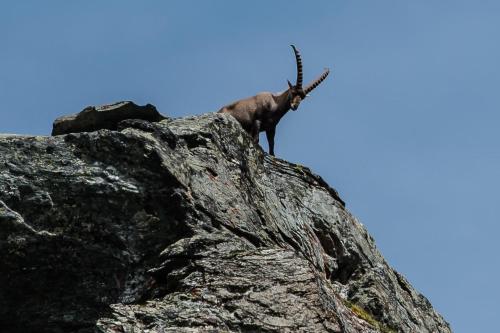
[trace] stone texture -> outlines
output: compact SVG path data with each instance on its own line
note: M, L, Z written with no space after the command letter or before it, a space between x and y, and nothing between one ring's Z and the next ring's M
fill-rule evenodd
M358 332L451 332L449 326L425 298L387 264L364 227L345 208L337 192L307 168L266 155L229 115L207 114L201 116L166 120L156 123L140 120L126 120L116 124L116 130L102 130L49 137L33 136L0 136L0 304L0 327L8 332ZM354 309L353 304L374 320L369 320Z
M57 135L73 133L95 131L101 129L107 129L116 130L118 122L128 119L139 119L156 122L167 118L159 113L153 105L149 104L143 106L139 106L132 102L128 101L123 101L112 104L99 106L90 106L76 114L63 116L56 119L53 124L52 135Z

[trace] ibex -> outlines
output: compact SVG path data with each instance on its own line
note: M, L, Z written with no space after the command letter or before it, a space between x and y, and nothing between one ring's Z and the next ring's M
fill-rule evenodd
M295 54L297 69L297 78L295 86L287 80L289 88L286 91L278 93L263 92L251 97L237 101L221 108L218 112L231 114L252 137L255 143L259 143L259 133L265 131L269 146L269 153L274 156L274 140L276 127L281 118L291 109L295 111L303 99L307 97L309 92L316 88L329 74L329 69L325 69L324 73L304 88L302 86L302 62L300 54L295 46L291 45Z

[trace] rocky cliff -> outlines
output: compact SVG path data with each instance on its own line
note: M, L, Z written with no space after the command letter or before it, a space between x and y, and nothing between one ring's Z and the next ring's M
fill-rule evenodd
M434 310L426 298L413 289L406 279L387 264L364 227L345 208L336 191L308 169L265 154L229 115L208 114L200 116L151 122L143 120L123 120L114 129L52 136L0 136L0 325L2 332L449 332L449 325Z

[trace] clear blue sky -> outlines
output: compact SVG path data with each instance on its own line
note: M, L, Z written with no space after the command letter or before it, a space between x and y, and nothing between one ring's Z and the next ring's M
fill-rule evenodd
M190 1L6 1L0 2L0 132L39 134L50 134L52 121L60 115L77 112L87 106L126 100L156 105L162 113L174 117L214 111L226 103L264 90L277 91L286 89L286 79L295 80L295 63L289 44L296 43L303 55L305 81L313 79L326 67L333 69L331 75L296 112L287 115L277 128L276 153L279 157L311 167L339 191L350 209L366 226L389 263L409 279L451 324L455 332L492 332L498 329L499 306L500 162L498 125L500 121L500 2L496 1Z

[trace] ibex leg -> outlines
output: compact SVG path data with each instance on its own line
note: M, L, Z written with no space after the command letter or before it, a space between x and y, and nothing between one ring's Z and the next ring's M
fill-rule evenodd
M271 129L266 131L266 136L268 141L269 147L269 152L273 157L274 155L274 141L275 133L276 129L274 128Z
M259 143L259 135L261 122L257 120L257 121L254 122L253 125L251 134L254 142L257 143Z

